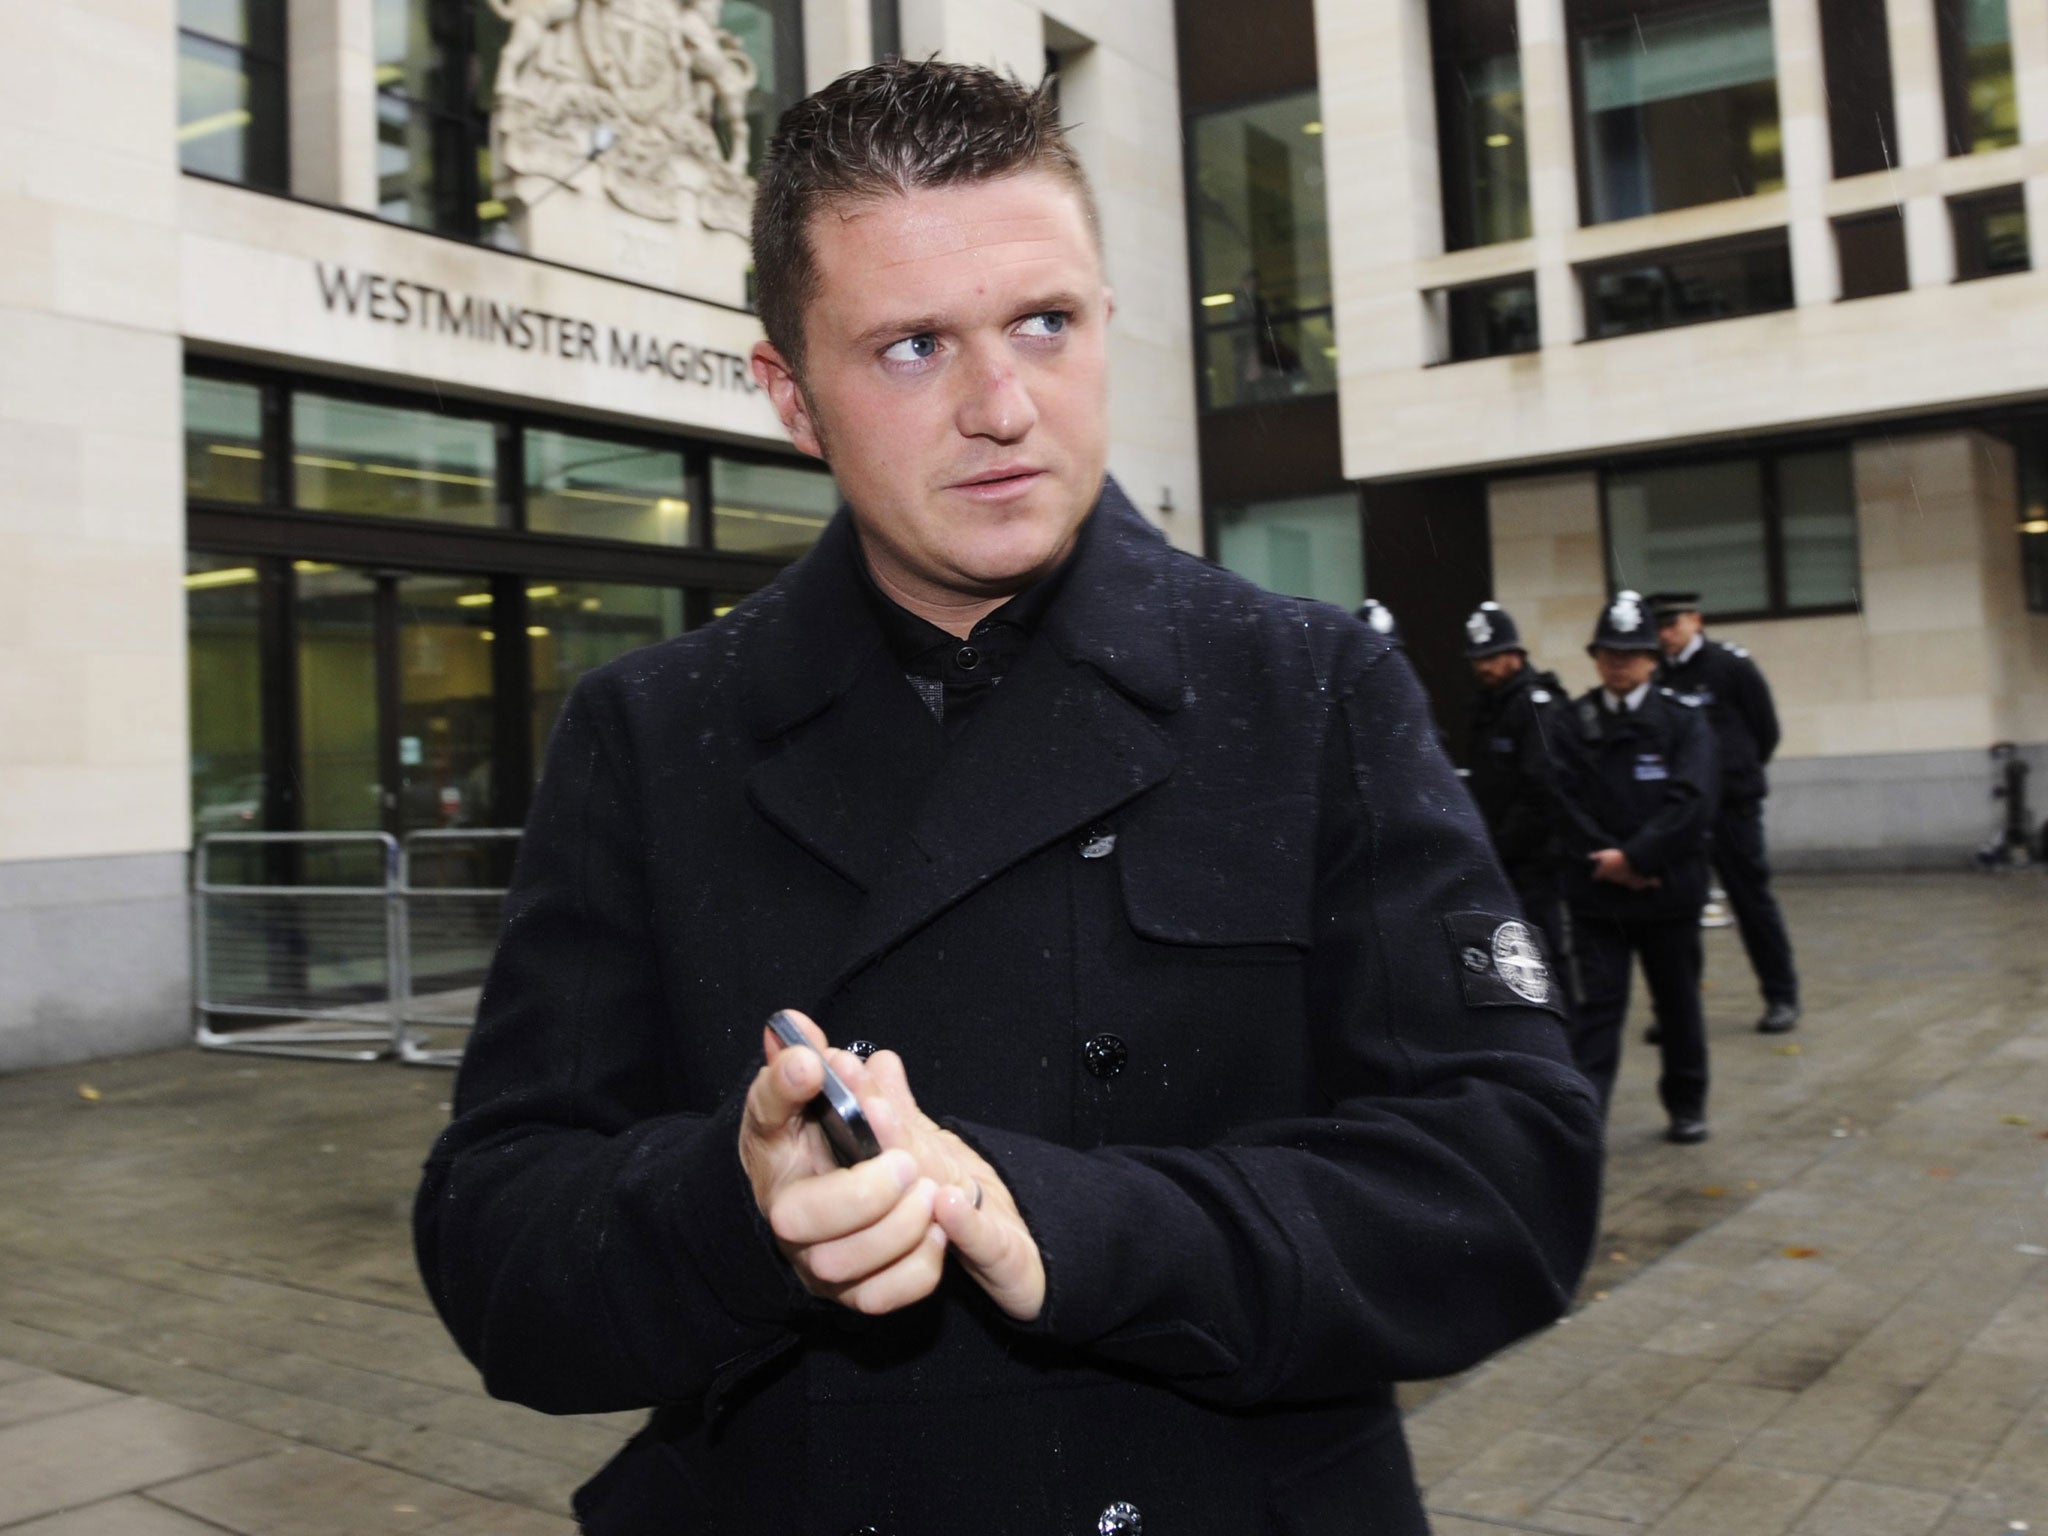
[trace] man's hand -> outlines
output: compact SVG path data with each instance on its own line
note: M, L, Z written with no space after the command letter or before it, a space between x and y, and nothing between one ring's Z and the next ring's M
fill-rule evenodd
M1624 851L1618 848L1606 848L1589 855L1593 879L1620 885L1627 889L1640 891L1661 888L1661 879L1643 877L1633 870Z
M838 1168L820 1129L806 1118L806 1108L823 1086L823 1066L813 1051L783 1047L771 1031L763 1029L766 1062L748 1091L738 1143L740 1160L780 1248L809 1292L863 1313L878 1315L903 1308L931 1294L942 1277L946 1232L933 1221L937 1185L901 1141L883 1134L884 1124L895 1125L887 1104L867 1090L859 1058L832 1051L831 1067L860 1096L885 1149L882 1155L846 1169ZM796 1014L805 1034L822 1049L825 1037L813 1022Z
M878 1051L864 1065L864 1082L879 1093L872 1102L862 1093L878 1138L885 1148L903 1147L914 1154L923 1173L935 1183L934 1219L949 1241L961 1266L1007 1315L1020 1322L1035 1321L1044 1306L1045 1278L1041 1253L1003 1180L969 1144L923 1115L912 1096L901 1060L893 1051Z

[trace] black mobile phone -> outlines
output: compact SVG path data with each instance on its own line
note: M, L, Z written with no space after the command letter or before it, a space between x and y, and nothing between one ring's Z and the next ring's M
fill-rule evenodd
M810 1113L817 1119L838 1164L843 1167L878 1156L881 1150L868 1121L855 1096L840 1077L825 1062L823 1090L810 1106ZM823 1058L787 1011L776 1011L768 1021L768 1027L784 1045L812 1050Z

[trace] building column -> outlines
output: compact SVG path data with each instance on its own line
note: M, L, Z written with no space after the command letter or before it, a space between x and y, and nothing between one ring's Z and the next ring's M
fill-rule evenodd
M1884 0L1892 69L1898 141L1896 159L1902 168L1936 165L1947 157L1947 127L1934 0ZM1905 231L1910 285L1915 288L1947 286L1955 277L1954 239L1944 200L1932 191L1903 198Z
M1536 251L1536 284L1541 345L1545 348L1571 346L1584 335L1583 302L1576 275L1568 261L1568 240L1580 223L1568 36L1563 0L1516 0L1524 113L1525 149L1530 187L1532 232Z
M1838 255L1826 209L1826 192L1832 173L1830 130L1818 0L1771 0L1784 180L1790 206L1790 243L1795 302L1800 306L1833 304L1841 295Z
M297 197L373 212L379 204L376 163L376 99L373 0L287 0L287 55L291 190Z
M1044 74L1045 37L1043 17L1037 8L1020 0L900 0L900 23L904 58L915 59L936 53L947 60L1011 71L1026 84L1036 84Z
M803 0L802 13L806 91L815 93L842 74L873 62L870 0Z
M1416 262L1443 253L1443 233L1432 62L1426 0L1394 0L1365 6L1352 0L1318 0L1315 6L1325 164L1343 171L1325 179L1332 250L1354 253L1335 273L1341 412L1349 413L1359 392L1341 386L1364 375L1408 372L1435 362L1434 326L1411 274Z
M2048 143L2048 0L2007 0L2009 28L2023 144ZM2031 244L2037 253L2034 263L2037 269L2048 266L2048 175L2031 175L2024 184Z

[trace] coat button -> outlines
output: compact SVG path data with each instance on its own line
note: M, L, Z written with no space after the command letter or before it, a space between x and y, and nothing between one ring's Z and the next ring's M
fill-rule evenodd
M1128 1052L1125 1042L1114 1033L1102 1033L1088 1039L1082 1047L1084 1062L1089 1072L1101 1079L1112 1078L1123 1070L1128 1060Z
M1116 834L1108 825L1099 823L1089 827L1080 839L1080 856L1085 859L1096 859L1104 857L1112 852L1116 843Z
M982 659L979 651L973 646L962 646L956 653L956 664L963 670L971 671L978 667Z
M880 1047L874 1042L864 1039L857 1039L847 1043L844 1049L864 1061L873 1055Z
M1098 1519L1096 1529L1099 1536L1142 1536L1142 1517L1137 1507L1126 1501L1119 1500L1104 1509Z

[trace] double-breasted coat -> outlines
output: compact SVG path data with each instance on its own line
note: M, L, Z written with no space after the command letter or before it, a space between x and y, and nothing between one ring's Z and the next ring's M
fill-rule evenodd
M1164 544L1111 484L1085 527L1059 596L997 691L948 737L905 681L862 590L844 512L813 552L718 625L615 661L575 689L551 745L449 1127L431 1153L416 1209L418 1250L430 1293L492 1392L553 1413L653 1408L650 1424L577 1498L590 1536L715 1532L809 1536L1107 1532L1420 1532L1425 1528L1388 1381L1454 1372L1561 1313L1586 1257L1597 1209L1598 1113L1542 994L1509 894L1399 651L1333 607L1269 595ZM1048 1291L1035 1323L1011 1323L958 1274L920 1305L870 1320L808 1297L772 1244L734 1150L765 1014L782 1005L808 1009L838 1044L865 1039L901 1052L922 1106L973 1143L1005 1178L1042 1251Z

